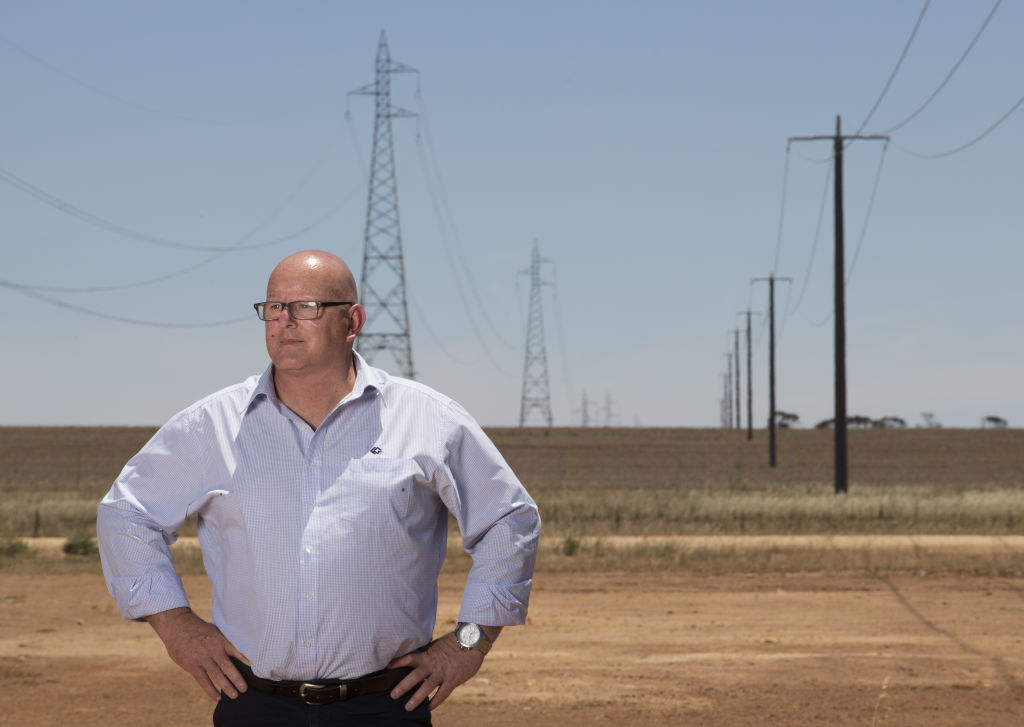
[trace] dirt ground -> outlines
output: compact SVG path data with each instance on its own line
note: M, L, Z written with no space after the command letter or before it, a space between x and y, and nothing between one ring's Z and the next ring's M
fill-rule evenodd
M435 724L453 727L545 725L580 727L597 724L746 726L803 725L1018 727L1024 723L1024 578L940 575L800 574L697 576L686 574L537 574L527 627L506 630L475 679L463 686L434 715ZM121 621L99 575L42 575L0 574L0 724L20 726L141 724L177 726L209 724L213 708L190 678L173 666L149 626ZM452 627L464 576L442 576L438 631ZM198 612L210 601L205 577L186 577L186 585Z

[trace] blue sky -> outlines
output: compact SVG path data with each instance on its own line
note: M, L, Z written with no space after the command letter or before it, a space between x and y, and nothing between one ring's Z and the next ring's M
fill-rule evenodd
M485 426L518 424L529 290L525 274L535 239L545 259L544 317L554 424L578 425L586 396L591 422L631 426L719 426L726 358L745 308L767 312L767 275L792 278L777 285L777 406L809 426L832 416L832 212L828 142L786 143L791 136L831 135L841 114L844 133L883 134L919 109L961 60L995 2L920 2L389 2L41 2L0 7L0 226L0 300L8 314L0 424L158 424L199 397L265 368L262 326L250 312L277 260L299 248L325 248L361 266L373 99L347 94L372 81L378 39L385 30L392 58L420 71L393 77L393 103L420 115L393 123L415 365L420 379L461 401ZM989 414L1024 423L1020 217L1021 107L974 144L1022 98L1021 3L1002 3L953 76L917 115L882 141L853 142L844 153L849 413L919 422L926 411L944 426L974 427ZM767 333L760 317L754 324L754 420L763 427L768 412ZM154 243L243 248L224 254ZM103 316L194 327L134 325Z

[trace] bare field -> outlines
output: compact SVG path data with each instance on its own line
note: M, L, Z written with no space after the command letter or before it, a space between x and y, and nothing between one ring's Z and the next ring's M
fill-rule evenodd
M1024 609L1024 579L988 576L784 573L703 577L680 572L546 574L537 575L527 626L506 630L475 679L459 689L435 715L435 725L509 727L527 722L541 726L588 727L595 725L742 727L827 725L831 727L1018 727L1024 723L1024 654L1021 616ZM101 727L114 723L173 727L209 724L213 706L186 675L169 661L159 641L146 625L120 621L98 573L41 577L0 571L0 726L45 727L61 724ZM463 580L459 573L441 577L438 634L454 627ZM185 584L198 612L208 614L209 586L202 576L186 576Z
M712 429L604 428L495 428L487 430L506 457L527 484L544 488L564 486L747 490L772 486L832 489L833 475L833 431L794 429L777 431L777 468L769 467L768 432L755 429L753 441L748 441L746 431ZM858 484L884 487L912 485L951 489L987 489L1024 486L1024 429L905 429L901 430L850 430L848 440L851 493Z
M781 430L778 437L778 467L768 467L767 432L758 429L750 442L743 431L714 429L564 428L490 428L488 432L539 503L548 537L581 538L617 535L914 533L1024 534L1024 430L853 430L849 438L849 495L837 499L833 494L831 430ZM92 531L95 505L125 463L155 431L145 427L0 427L0 537L63 536Z
M832 485L832 430L779 430L777 439L778 467L768 467L768 435L764 429L754 430L754 439L749 442L745 431L714 429L606 428L491 428L486 430L530 489L566 486L656 488L705 488L744 489L778 485L813 487ZM955 489L984 489L1024 486L1024 429L907 429L899 430L850 430L849 435L850 485L917 485ZM6 490L33 489L94 492L104 490L130 456L156 431L154 427L0 427L0 485Z

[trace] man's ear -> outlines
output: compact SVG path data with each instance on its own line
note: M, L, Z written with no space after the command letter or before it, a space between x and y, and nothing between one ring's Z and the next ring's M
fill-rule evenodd
M348 342L353 342L366 322L366 314L365 310L361 304L356 303L351 306L348 317L349 323L349 331L346 340Z

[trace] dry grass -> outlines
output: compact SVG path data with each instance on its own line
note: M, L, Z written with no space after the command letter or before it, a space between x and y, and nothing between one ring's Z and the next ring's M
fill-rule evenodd
M652 539L625 546L600 538L567 538L547 541L539 557L539 568L545 572L580 572L603 571L656 572L679 570L702 575L718 575L726 573L852 572L972 573L994 575L1020 575L1024 569L1021 550L1012 548L994 550L963 548L906 548L876 544L869 541L850 547L832 547L821 544L793 546L782 543L753 547L726 544Z
M582 536L726 533L1024 533L1024 430L874 430L849 432L849 494L834 495L832 430L791 430L778 432L778 467L769 468L766 432L756 431L754 442L738 431L677 429L493 429L490 434L540 504L547 534Z
M641 492L626 488L537 488L534 494L541 506L549 534L619 535L699 534L906 533L968 533L1011 534L1024 532L1024 490L943 491L923 486L859 486L845 496L836 496L820 487L817 491L803 487L772 487L763 491L655 490Z
M751 554L662 544L607 548L601 539L617 535L916 533L963 534L1024 534L1024 430L874 430L849 432L849 495L835 496L832 483L832 431L792 430L778 432L778 467L769 468L766 432L757 430L751 443L744 432L714 429L494 428L487 430L541 507L545 538L541 566L552 570L675 567L701 572L729 567L739 570L869 568L908 562L906 554L765 552ZM0 428L0 540L45 536L67 537L94 532L95 506L125 463L153 433L153 428L116 427ZM918 554L915 568L1000 571L1017 567L1011 557L978 563L969 559L953 564ZM190 572L202 569L198 556L182 553L180 567ZM0 569L30 558L24 554L15 558L0 555ZM459 569L467 565L456 551L446 567ZM191 523L182 534L195 533Z

